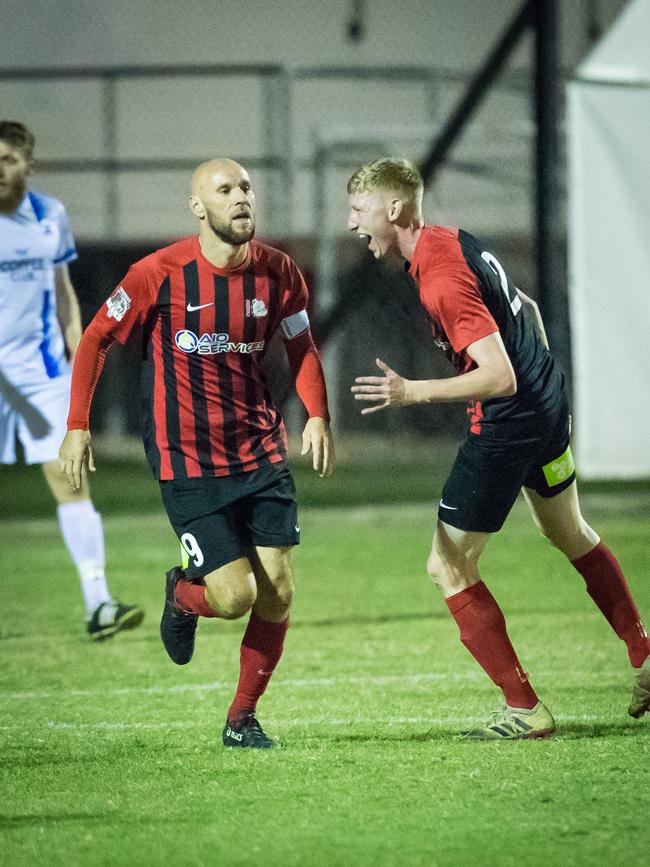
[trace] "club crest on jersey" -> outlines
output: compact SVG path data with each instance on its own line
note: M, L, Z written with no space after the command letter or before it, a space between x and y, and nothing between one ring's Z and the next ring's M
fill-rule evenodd
M187 329L183 329L176 332L175 339L176 346L183 352L187 354L195 353L212 355L227 352L237 352L247 354L263 350L265 344L265 340L248 343L231 341L228 333L205 333L199 337L193 332Z
M117 322L121 321L127 312L131 305L131 299L123 288L120 285L111 295L106 302L108 318L114 318Z
M252 316L256 318L260 318L267 315L268 311L264 300L255 298L251 302L250 298L246 300L246 316L248 317Z

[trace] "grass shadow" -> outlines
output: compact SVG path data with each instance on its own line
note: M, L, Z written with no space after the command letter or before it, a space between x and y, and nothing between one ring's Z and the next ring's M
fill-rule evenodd
M555 737L560 737L566 739L597 738L626 737L647 737L650 731L643 723L625 722L576 722L559 723Z
M61 822L76 822L103 821L111 814L107 813L59 813L57 814L30 814L0 815L0 829L6 829L28 827Z

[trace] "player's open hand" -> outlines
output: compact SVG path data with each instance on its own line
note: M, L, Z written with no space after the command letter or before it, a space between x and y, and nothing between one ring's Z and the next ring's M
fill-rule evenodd
M303 431L301 455L306 455L312 450L313 469L318 472L321 478L333 474L335 459L334 445L329 424L321 417L311 417L307 422Z
M61 445L59 452L59 468L66 477L74 491L80 491L82 482L82 470L85 463L89 471L95 472L95 467L91 444L91 436L89 431L79 429L68 431Z
M400 376L385 363L377 357L376 363L384 375L378 376L355 377L355 384L350 388L357 401L374 402L374 406L366 407L361 410L361 414L368 414L389 407L403 406L413 402L410 396L408 387L409 381Z

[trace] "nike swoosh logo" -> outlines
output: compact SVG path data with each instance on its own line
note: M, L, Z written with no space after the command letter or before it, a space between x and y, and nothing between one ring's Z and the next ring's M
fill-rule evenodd
M295 531L299 533L300 531L300 526L298 525L294 525L295 529Z
M215 302L208 302L208 303L195 306L189 303L188 303L186 308L188 312L193 312L204 308L212 305Z
M443 500L440 500L439 505L442 508L450 510L458 510L459 507L456 507L450 506L444 503Z

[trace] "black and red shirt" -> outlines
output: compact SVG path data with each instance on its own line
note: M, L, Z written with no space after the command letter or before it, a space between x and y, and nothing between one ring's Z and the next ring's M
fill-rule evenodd
M202 255L198 235L164 248L135 263L95 317L81 340L82 360L75 363L68 428L87 427L87 415L98 371L84 375L87 362L83 350L95 345L101 355L113 341L124 343L136 327L142 334L142 369L141 386L143 437L146 453L155 475L162 480L228 475L284 460L286 452L286 434L280 414L271 401L261 364L274 332L280 329L285 342L303 343L309 332L307 285L295 263L283 252L256 241L250 242L248 259L237 269L225 271L213 265ZM313 413L327 416L323 383L321 407Z
M540 339L534 322L525 315L515 285L495 255L482 247L477 239L462 230L436 226L424 226L419 236L409 270L419 288L420 300L427 313L435 342L446 354L458 373L468 372L476 366L466 350L472 343L499 331L517 379L517 393L510 397L495 398L470 404L470 429L473 433L496 432L501 421L528 418L532 409L538 416L552 415L559 403L562 390L562 376L552 357Z

